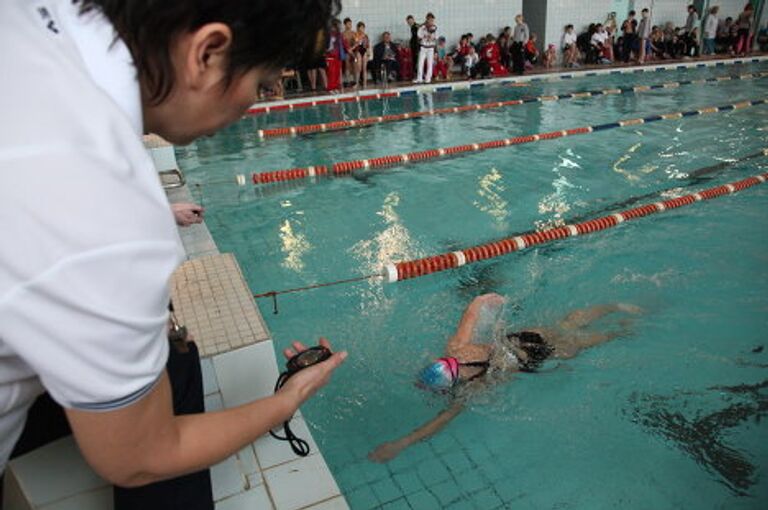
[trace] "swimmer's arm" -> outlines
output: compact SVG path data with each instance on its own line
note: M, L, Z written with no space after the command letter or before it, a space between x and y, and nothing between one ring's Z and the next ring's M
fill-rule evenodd
M386 462L395 458L401 451L415 443L426 439L437 433L463 411L464 405L461 401L456 401L447 409L442 411L434 418L425 424L419 427L400 439L384 443L378 447L369 454L369 459L375 462Z
M452 338L448 342L447 350L455 349L471 343L473 336L475 326L480 316L480 311L484 305L488 305L503 304L504 298L496 294L487 294L477 297L467 306L457 328L456 332Z

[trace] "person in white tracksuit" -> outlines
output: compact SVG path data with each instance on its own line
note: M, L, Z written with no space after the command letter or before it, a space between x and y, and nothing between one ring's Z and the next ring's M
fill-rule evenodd
M418 29L418 37L420 45L420 50L418 60L417 78L413 83L430 83L433 74L435 50L437 41L437 28L435 24L435 18L432 13L428 13L424 24ZM425 63L426 65L426 76L425 73Z

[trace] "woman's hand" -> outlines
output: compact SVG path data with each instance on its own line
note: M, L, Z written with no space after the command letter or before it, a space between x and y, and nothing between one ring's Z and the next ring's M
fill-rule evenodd
M347 351L335 353L327 360L301 370L293 375L277 393L282 394L290 395L297 408L300 406L329 381L332 373L347 357ZM293 348L284 349L284 356L289 359L308 348L305 345L299 342L293 342ZM321 337L319 344L327 349L331 350L330 344L327 339Z
M174 215L174 218L178 226L185 227L193 224L202 223L205 209L197 204L189 203L176 203L171 205L171 208Z

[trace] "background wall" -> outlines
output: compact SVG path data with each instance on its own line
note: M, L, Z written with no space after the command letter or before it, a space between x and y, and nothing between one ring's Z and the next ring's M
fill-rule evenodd
M350 17L355 24L360 20L366 23L367 31L373 43L378 42L383 31L391 31L394 40L405 40L410 38L410 32L404 18L411 13L419 23L423 22L426 12L435 13L439 36L443 35L447 38L449 47L455 46L462 33L473 32L476 41L483 35L489 32L496 36L505 25L514 26L514 15L522 13L522 0L342 0L342 9L341 18ZM536 0L543 3L547 0Z

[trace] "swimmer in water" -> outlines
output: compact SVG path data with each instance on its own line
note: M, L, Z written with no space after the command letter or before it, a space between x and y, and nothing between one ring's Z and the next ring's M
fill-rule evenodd
M463 410L470 396L490 384L509 379L515 372L535 372L546 359L570 359L582 350L628 334L629 320L621 320L617 331L592 331L587 328L597 320L611 313L620 312L635 315L642 313L642 309L634 305L621 303L603 305L573 311L553 326L529 328L518 332L503 332L501 340L491 344L473 342L482 328L484 310L502 310L505 298L496 294L487 294L478 297L466 308L456 332L446 345L445 355L424 369L419 377L418 386L435 391L452 393L452 404L430 421L414 430L402 438L384 443L372 451L368 456L371 461L383 463L393 459L404 449L437 433ZM485 331L486 338L492 334ZM492 374L497 377L487 377Z

